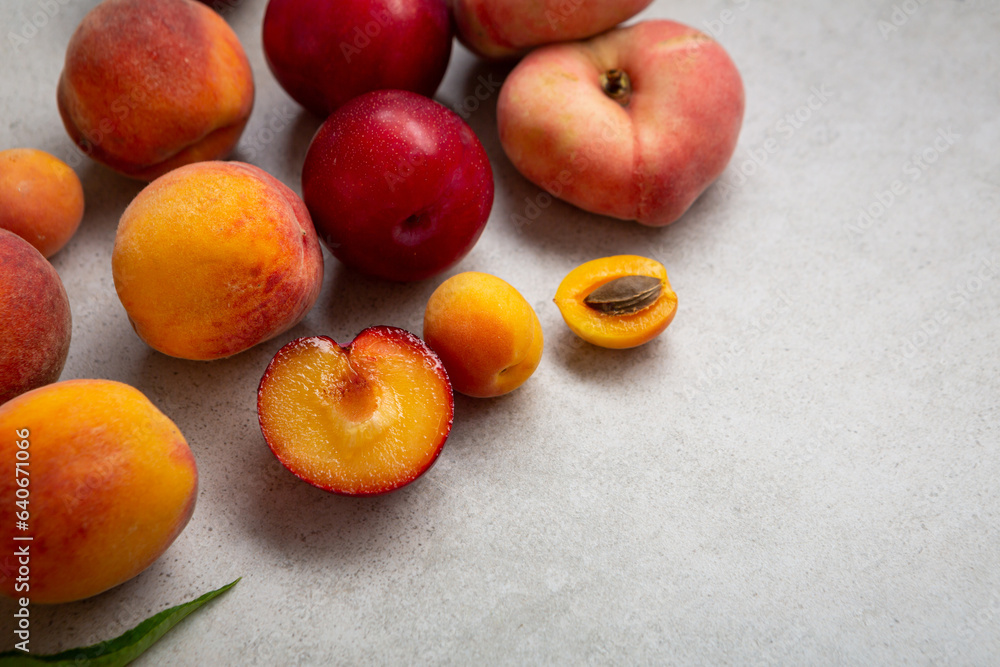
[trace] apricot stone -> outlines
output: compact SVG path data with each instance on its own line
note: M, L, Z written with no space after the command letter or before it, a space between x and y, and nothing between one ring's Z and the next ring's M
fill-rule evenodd
M318 297L323 274L323 257L311 219L303 201L284 184L257 167L237 162L203 162L179 168L155 180L139 193L121 217L112 254L112 273L117 293L137 334L152 347L168 355L193 360L210 360L234 355L291 328L302 319Z
M538 318L532 307L514 287L496 276L479 272L465 272L452 277L440 285L430 297L425 312L423 333L425 341L440 357L456 391L475 397L494 397L513 391L531 376L539 364L543 349L543 332Z
M236 145L250 114L255 93L250 65L236 34L216 12L193 0L105 0L86 15L69 42L63 71L57 87L58 108L70 137L89 156L126 176L148 181L186 163L222 158Z
M59 251L75 233L82 219L84 208L84 193L78 176L68 165L46 152L34 149L19 148L0 151L0 228L10 230L27 241L47 259Z
M0 478L0 539L5 544L28 548L29 581L17 581L19 565L0 567L0 593L12 597L27 597L34 603L62 603L88 598L129 580L153 563L179 535L193 513L197 487L197 469L192 453L178 428L137 389L109 380L71 380L45 386L22 395L0 407L0 457L10 472ZM31 541L13 541L30 535Z
M0 405L24 392L58 380L68 355L71 336L71 312L67 295L57 272L41 254L26 241L13 233L0 228Z

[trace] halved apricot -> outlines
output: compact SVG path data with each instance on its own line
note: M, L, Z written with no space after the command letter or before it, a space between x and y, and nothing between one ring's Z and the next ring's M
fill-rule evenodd
M616 349L631 348L650 341L664 331L673 320L677 307L677 296L671 288L664 265L654 260L636 255L618 255L589 261L570 272L561 283L554 299L567 325L579 337L598 346Z

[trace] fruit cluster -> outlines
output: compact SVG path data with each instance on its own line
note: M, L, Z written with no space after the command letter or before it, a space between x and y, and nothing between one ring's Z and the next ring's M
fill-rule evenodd
M270 0L263 21L263 49L272 73L296 102L325 119L302 159L302 197L267 172L245 163L221 161L236 144L252 112L255 81L238 37L216 12L193 0L104 0L87 15L70 40L57 90L57 105L69 136L91 158L128 177L150 182L122 212L111 254L116 292L138 337L163 354L197 361L233 356L296 325L315 304L323 278L323 244L336 259L362 273L392 281L426 280L453 268L478 241L495 199L491 162L478 137L459 116L431 99L448 67L454 31L465 46L485 58L522 58L502 86L497 108L499 141L514 167L542 189L588 211L656 226L673 223L723 170L734 150L743 115L743 88L735 66L716 41L682 24L658 19L615 28L647 6L651 0L576 2L510 0ZM0 461L27 450L35 473L30 515L35 515L33 601L60 602L90 597L135 575L168 547L192 515L197 487L195 460L178 428L140 392L110 380L58 381L70 344L70 308L58 275L46 260L70 239L83 217L83 190L71 169L43 152L16 148L0 155L0 432L25 431L24 446L0 437ZM313 485L346 496L384 493L408 484L434 464L449 434L454 416L453 390L475 397L495 397L516 389L534 373L543 353L543 331L535 311L513 286L495 276L470 270L440 283L426 305L422 339L394 326L372 326L344 346L322 335L290 341L272 358L258 386L258 417L264 440L285 467ZM554 298L569 328L592 344L616 349L640 345L660 334L674 318L677 302L663 265L646 257L616 256L590 261L568 274ZM0 478L0 514L15 507L16 484ZM12 573L0 571L0 593L16 594ZM0 515L0 539L11 540L15 521Z

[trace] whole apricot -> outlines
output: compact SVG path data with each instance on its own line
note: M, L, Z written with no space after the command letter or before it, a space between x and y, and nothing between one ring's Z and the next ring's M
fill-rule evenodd
M13 232L30 243L47 259L60 250L75 233L82 219L84 208L84 193L78 176L68 165L46 152L34 149L19 148L0 151L0 227Z
M456 391L475 397L493 397L508 393L520 386L531 376L539 364L543 349L543 331L534 309L514 287L496 276L479 272L465 272L449 278L434 291L426 306L423 331L425 341L440 357Z
M615 349L631 348L648 342L664 331L674 318L677 307L677 297L670 285L665 267L655 260L635 255L618 255L589 261L570 272L559 285L554 299L567 325L579 337L595 345Z
M0 405L24 392L58 380L68 355L72 331L70 305L60 277L50 263L24 239L4 229L0 229Z
M238 162L202 162L179 168L152 182L135 197L120 219L112 255L112 272L117 293L137 334L152 347L168 355L193 360L210 360L234 355L291 328L303 318L318 297L323 274L323 260L318 238L304 203L290 188L259 168Z
M183 530L194 510L197 486L197 469L192 453L178 428L137 389L109 380L69 380L32 390L0 406L0 457L10 473L0 477L0 541L26 550L28 575L19 577L20 565L0 567L0 592L11 597L27 597L34 603L63 603L87 598L129 580L154 562Z
M184 164L223 157L235 146L250 115L255 94L251 68L236 34L215 11L193 0L105 0L86 15L69 42L64 68L57 87L58 108L70 137L87 155L124 175L141 180L150 180Z

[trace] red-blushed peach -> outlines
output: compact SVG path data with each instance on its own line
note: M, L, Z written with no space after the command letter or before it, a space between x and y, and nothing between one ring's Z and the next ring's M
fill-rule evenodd
M736 66L718 43L695 29L671 21L657 20L613 30L589 41L546 46L532 52L517 65L502 85L497 111L500 141L511 162L525 177L549 193L588 211L659 227L677 220L722 172L735 150L744 112L744 90Z
M342 495L365 496L385 493L405 486L427 471L437 459L453 425L453 391L446 372L436 354L417 336L396 327L378 326L365 329L348 345L342 347L325 335L297 339L284 346L269 363L258 388L258 416L263 437L280 462L299 478L319 488Z
M71 337L71 312L67 295L58 273L40 253L25 240L6 230L0 228L0 405L24 392L58 380L68 355Z
M46 258L50 257L63 247L75 233L82 219L84 210L84 195L81 183L75 172L65 163L44 151L26 148L18 148L0 151L0 228L9 230L26 240Z
M152 564L180 534L194 511L198 473L192 452L178 428L139 391L127 385L107 380L68 380L32 390L0 406L0 460L10 472L0 478L0 541L9 546L8 555L18 546L28 550L27 563L0 556L0 592L10 597L27 597L34 603L63 603L91 597L131 579ZM29 574L19 578L21 564ZM30 535L30 540L14 541Z
M237 36L216 12L193 0L105 0L86 15L69 42L64 68L57 87L58 108L70 137L90 157L123 174L141 180L150 180L184 164L223 157L236 145L251 112L254 95L252 71Z
M155 180L139 193L121 216L112 254L112 269L115 288L137 334L152 347L168 355L193 360L210 360L234 355L291 328L303 318L319 294L323 273L322 251L305 204L291 189L259 168L239 162L202 162L179 168Z
M514 287L496 276L479 272L464 272L449 278L432 293L425 310L423 332L425 341L441 358L456 391L475 397L493 397L508 393L520 386L533 374L540 361L544 345L542 328L533 308Z
M519 55L538 45L588 38L608 30L638 13L650 4L651 0L586 1L582 0L452 0L452 7L459 37L463 44L481 56L497 59Z

